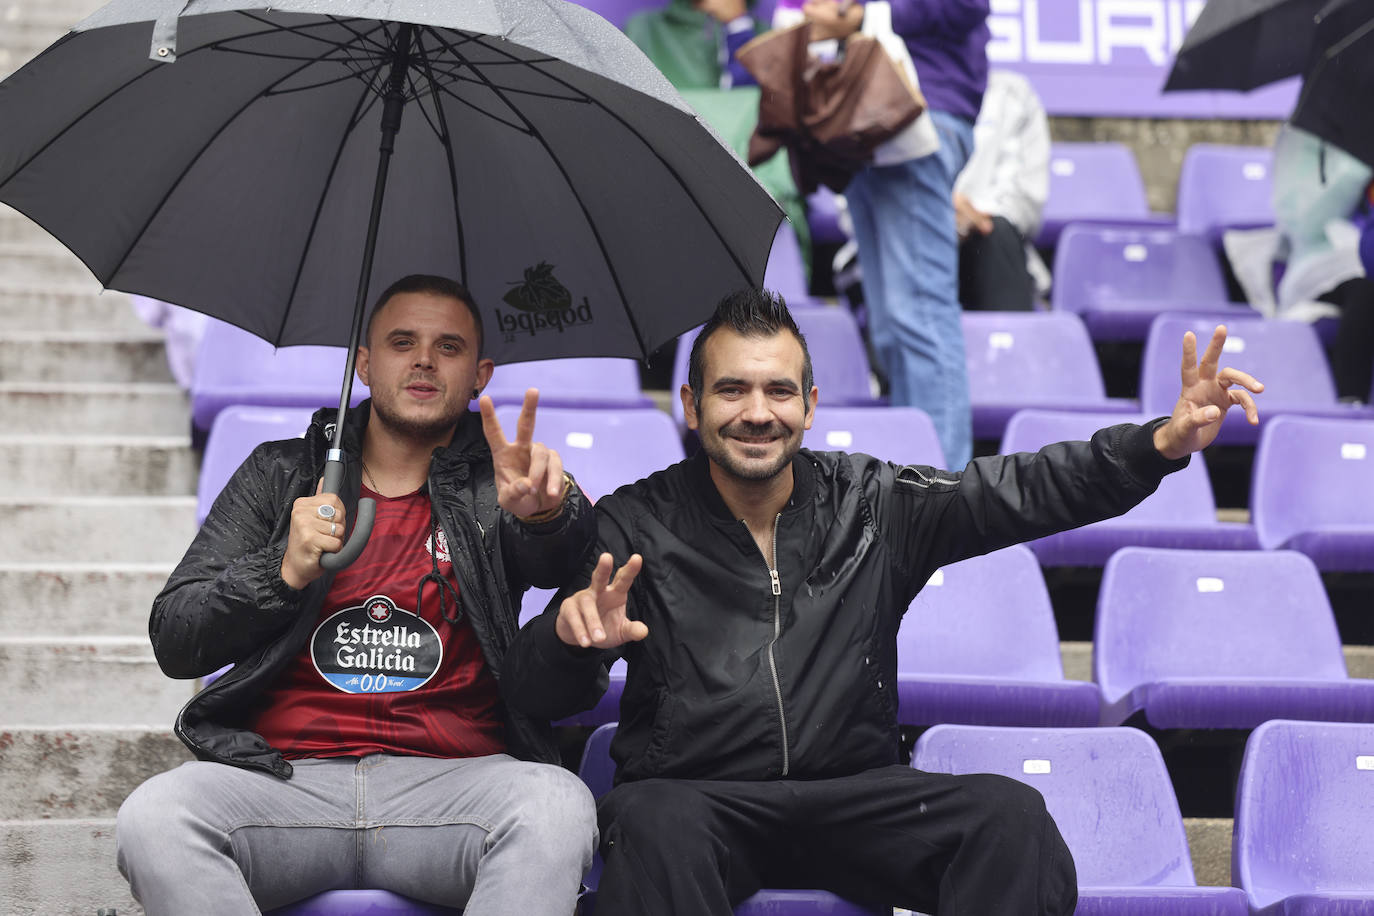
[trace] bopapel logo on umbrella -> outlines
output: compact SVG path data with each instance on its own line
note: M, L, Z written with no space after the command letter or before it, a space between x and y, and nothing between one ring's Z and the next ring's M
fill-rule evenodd
M572 294L553 274L554 266L542 261L534 267L525 268L523 280L515 282L503 297L503 302L520 311L513 313L503 312L499 307L494 309L498 327L503 332L508 343L513 341L517 332L522 331L530 335L555 328L560 334L565 327L592 323L593 317L589 300L584 296L580 304L574 306Z

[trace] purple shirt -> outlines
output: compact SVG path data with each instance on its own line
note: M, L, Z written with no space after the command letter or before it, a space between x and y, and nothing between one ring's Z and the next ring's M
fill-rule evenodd
M986 21L989 14L989 0L890 0L893 30L905 40L915 66L921 89L931 109L959 116L973 121L978 113L987 81L988 63L986 49L990 34Z

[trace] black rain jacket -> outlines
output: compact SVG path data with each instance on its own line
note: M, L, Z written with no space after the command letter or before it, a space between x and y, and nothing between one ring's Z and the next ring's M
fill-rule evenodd
M232 662L235 667L189 701L177 717L175 732L197 757L289 777L293 769L278 751L245 726L259 697L307 643L334 575L328 573L296 592L279 576L294 499L314 494L330 445L335 409L318 411L303 438L260 444L225 486L192 544L153 604L149 627L156 660L168 677L200 678ZM516 634L520 598L527 586L557 587L578 573L595 538L595 514L574 485L562 515L538 527L525 525L498 507L490 453L477 414L465 413L449 446L434 451L427 484L436 516L449 542L464 616L472 625L489 668L499 679L503 657ZM548 723L508 709L504 729L509 752L521 758L557 764L559 758ZM348 413L343 450L356 460L372 405L367 401ZM353 520L361 485L359 461L350 460L339 496Z
M1118 425L1097 432L1090 442L1053 443L1037 453L977 458L961 473L885 463L865 455L803 450L793 459L794 491L775 524L775 575L742 521L732 518L709 476L707 458L700 454L601 499L597 505L600 548L613 554L617 567L638 551L645 563L629 594L629 615L648 624L649 637L612 653L568 647L554 633L559 598L587 584L596 556L543 614L526 624L507 656L502 686L509 707L553 719L593 706L605 689L608 666L621 651L629 662L618 731L612 746L619 781L658 777L747 780L838 777L898 762L896 633L907 606L936 569L951 562L1123 513L1154 491L1165 474L1188 464L1164 459L1153 446L1153 425Z

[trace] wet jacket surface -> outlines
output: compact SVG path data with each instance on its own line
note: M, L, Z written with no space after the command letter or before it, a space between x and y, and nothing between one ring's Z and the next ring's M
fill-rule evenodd
M1153 427L1126 424L1099 431L1090 442L1058 443L1033 454L977 458L961 473L884 463L868 456L803 450L793 459L794 492L776 521L776 580L744 522L732 518L710 478L704 454L682 462L598 501L599 544L621 564L638 551L645 563L629 594L629 615L648 624L649 637L621 648L629 664L613 752L619 781L659 777L757 780L843 776L898 762L896 634L902 614L933 572L944 564L1122 513L1154 491L1163 476L1188 462L1164 460L1152 445ZM605 688L607 668L617 653L566 647L554 633L558 601L524 627L506 658L502 687L509 706L554 719L593 706ZM590 578L591 563L573 587L582 587Z
M197 757L290 777L291 764L247 727L257 699L307 643L333 578L329 572L297 592L279 576L295 498L312 495L322 474L335 410L319 410L304 438L266 443L257 447L222 490L201 529L153 605L149 628L155 656L166 675L178 678L202 677L232 662L235 667L189 701L177 717L175 732ZM546 524L529 527L498 507L491 456L477 414L465 413L449 446L434 451L427 485L434 511L450 545L463 616L472 624L489 668L500 679L503 657L515 636L521 595L527 586L556 587L579 572L595 536L595 516L576 486L572 488L563 514ZM549 723L507 709L505 728L509 753L525 759L558 763ZM358 457L371 401L349 412L342 446L349 459L339 496L353 520L361 484Z

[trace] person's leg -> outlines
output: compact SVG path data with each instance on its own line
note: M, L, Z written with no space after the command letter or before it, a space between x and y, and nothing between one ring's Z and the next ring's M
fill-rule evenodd
M959 298L964 310L1011 311L1028 311L1034 307L1034 285L1026 264L1024 242L1016 227L1002 216L992 216L992 231L986 235L972 232L959 246Z
M780 784L772 782L755 783L654 779L620 785L602 798L598 806L604 867L597 893L597 916L730 916L733 906L762 887L760 873L768 869L777 849L782 812Z
M967 160L973 138L969 121L940 112L931 112L942 144L935 154L897 165L864 169L846 190L856 192L851 204L864 279L865 303L873 303L869 310L870 332L890 377L892 403L920 407L931 415L942 443L947 466L960 470L972 456L971 418L958 295L958 245L952 196L953 181ZM870 265L878 263L878 276L870 279Z
M116 826L118 866L149 916L182 916L189 913L258 914L260 908L280 906L324 890L350 886L355 870L353 828L353 760L343 759L298 765L291 780L220 764L195 761L147 780L128 797L119 810Z
M1330 349L1329 358L1338 397L1366 402L1371 398L1371 377L1374 373L1374 278L1357 277L1343 283L1320 298L1332 302L1341 308L1340 323Z
M513 913L572 913L584 873L590 866L596 838L594 801L578 776L559 766L519 761L503 754L455 761L375 755L360 761L357 787L359 886L382 888L421 900L462 908L468 916L506 916Z
M993 775L955 776L925 773L903 766L892 766L841 779L795 784L799 798L794 813L807 853L798 860L797 884L812 882L852 900L883 905L895 905L941 916L1006 913L1042 916L1070 916L1078 898L1073 860L1038 792L1020 782Z

